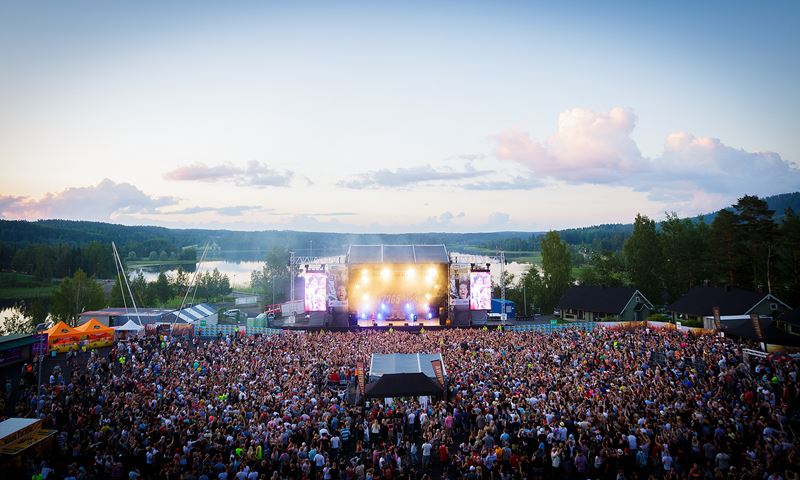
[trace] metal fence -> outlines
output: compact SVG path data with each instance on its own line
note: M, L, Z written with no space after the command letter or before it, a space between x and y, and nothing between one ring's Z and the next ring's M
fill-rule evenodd
M561 332L565 330L576 330L588 332L594 330L595 326L594 322L568 322L570 323L548 324L535 324L509 325L503 326L503 331L533 332L549 334Z
M241 325L207 325L205 326L195 325L194 330L194 334L197 336L208 337L213 337L231 335L271 335L283 333L284 330L267 327L257 327Z

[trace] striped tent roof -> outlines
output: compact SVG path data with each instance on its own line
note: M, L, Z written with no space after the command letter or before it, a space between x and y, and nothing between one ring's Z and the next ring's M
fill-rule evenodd
M173 323L193 323L199 320L215 314L218 310L218 309L208 304L201 304L174 311L164 317L163 321Z

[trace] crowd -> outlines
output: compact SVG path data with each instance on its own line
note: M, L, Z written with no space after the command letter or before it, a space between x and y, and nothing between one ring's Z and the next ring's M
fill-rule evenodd
M72 359L73 369L46 372L40 397L32 385L20 393L16 416L42 416L50 428L57 429L56 454L45 463L27 465L29 476L52 479L158 478L173 479L376 479L405 478L532 479L543 478L796 479L800 455L794 430L798 422L798 362L756 358L746 365L739 344L718 336L687 336L675 331L627 330L565 331L553 334L455 329L417 333L363 331L346 333L287 333L265 337L228 337L211 340L146 338L117 344L107 353L82 353ZM447 394L441 398L362 402L356 397L355 367L358 361L369 365L370 353L419 353L442 353L447 374Z

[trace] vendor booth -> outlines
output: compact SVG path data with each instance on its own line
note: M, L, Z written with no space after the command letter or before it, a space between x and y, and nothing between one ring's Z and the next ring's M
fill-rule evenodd
M81 333L81 340L84 341L87 348L97 348L111 346L114 339L114 329L101 324L97 319L93 318L87 322L75 328L75 331Z
M136 323L129 319L125 324L117 327L113 327L115 334L116 338L120 340L125 340L143 335L144 330L143 326Z
M65 352L73 350L78 350L82 334L62 321L60 321L52 327L44 332L48 335L48 343L50 351Z

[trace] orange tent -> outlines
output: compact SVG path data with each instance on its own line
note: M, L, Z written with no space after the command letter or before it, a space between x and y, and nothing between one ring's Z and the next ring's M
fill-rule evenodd
M101 323L95 318L91 318L89 321L75 328L75 331L80 333L82 340L86 340L86 344L87 348L95 348L109 346L113 343L114 335L114 329L106 326Z
M48 334L48 342L50 350L53 350L61 352L78 349L80 339L82 334L63 322L59 322L52 327L44 332Z

